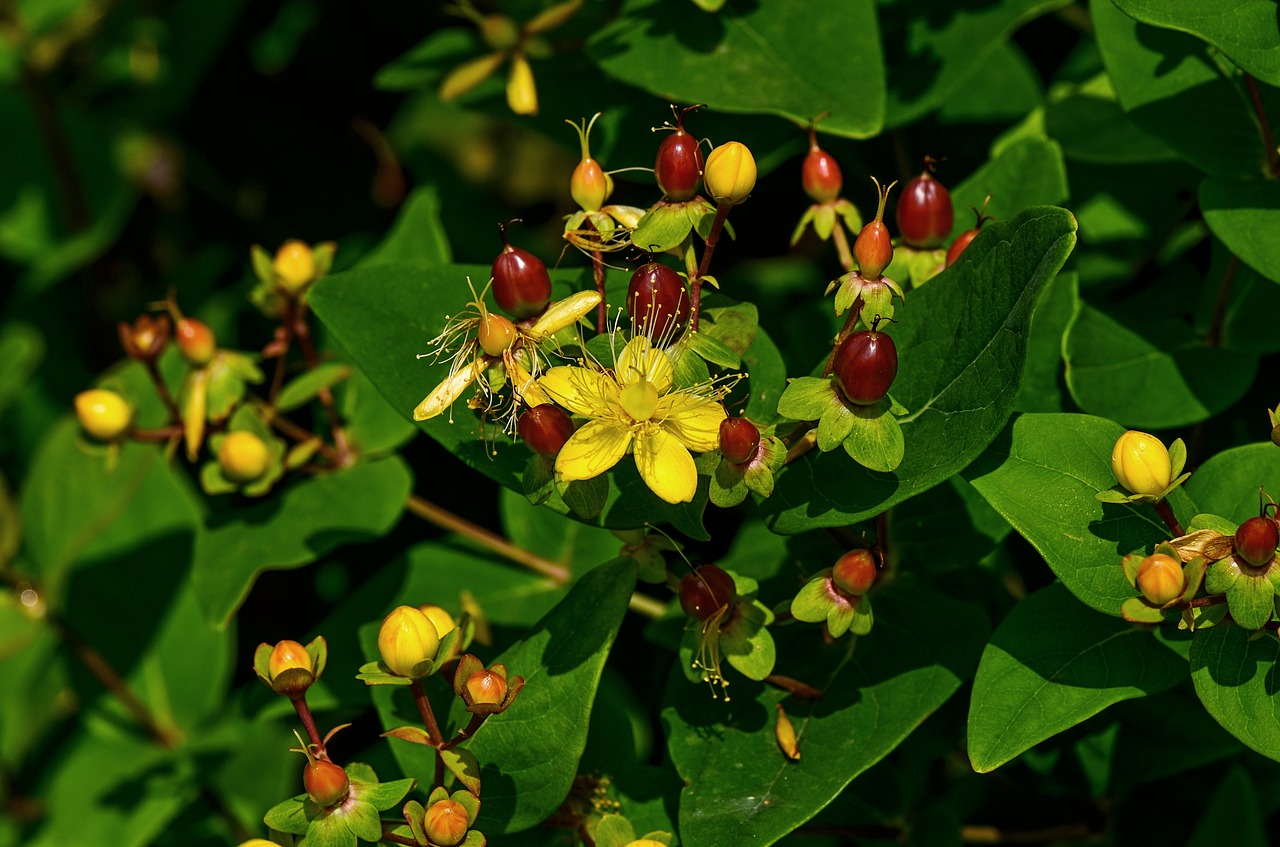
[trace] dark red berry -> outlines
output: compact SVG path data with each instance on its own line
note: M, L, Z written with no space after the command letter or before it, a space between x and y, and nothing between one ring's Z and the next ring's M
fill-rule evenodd
M727 572L715 565L704 565L682 578L680 584L679 595L681 606L686 615L701 620L706 620L733 601L736 591L733 579Z
M349 786L349 779L343 768L330 762L316 760L308 762L304 769L303 779L305 790L312 801L321 806L328 807L339 803L347 798Z
M951 232L954 221L953 206L949 192L931 173L934 161L926 156L926 169L918 176L907 183L900 196L896 212L897 225L904 242L913 247L924 249L932 249L941 245Z
M659 147L654 167L657 184L669 201L682 202L692 199L696 195L703 170L704 160L699 141L683 129L683 116L697 106L678 111L676 131L666 138Z
M726 418L721 422L719 430L721 454L732 463L740 464L750 461L756 457L760 443L760 432L754 424L744 418Z
M865 549L857 549L845 553L837 562L833 568L832 577L837 587L842 593L852 596L860 596L866 593L875 581L877 574L876 562L872 553Z
M522 440L531 451L548 458L556 456L565 443L575 431L575 426L567 413L553 404L543 404L526 409L520 416L517 422L517 430Z
M499 225L504 245L503 249L492 265L493 290L497 304L517 321L540 314L551 298L551 281L545 264L531 253L508 243L504 226Z
M893 261L893 247L887 227L883 222L883 215L889 191L896 183L891 183L886 187L882 186L872 177L879 195L878 209L875 219L864 226L855 240L854 253L862 278L869 280L879 279L884 269Z
M627 309L637 335L647 336L657 344L664 346L682 335L690 316L690 299L683 279L673 270L657 262L650 261L635 271L630 281L626 303Z
M837 199L841 193L843 179L840 166L832 155L818 146L816 138L816 121L809 127L809 150L802 164L802 184L805 191L816 203L828 203Z
M1258 567L1263 567L1271 562L1280 543L1280 533L1275 522L1265 517L1253 517L1241 524L1237 530L1234 541L1235 550L1238 555L1251 565Z
M833 364L833 371L846 398L856 405L870 405L876 403L886 395L896 376L898 365L896 346L887 334L873 330L862 330L852 334L843 341L837 351Z

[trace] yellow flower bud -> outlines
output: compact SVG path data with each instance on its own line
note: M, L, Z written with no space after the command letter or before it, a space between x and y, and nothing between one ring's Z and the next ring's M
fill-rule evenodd
M437 802L426 810L424 818L424 829L431 843L449 847L462 843L470 824L469 816L466 809L462 804L450 799L444 799Z
M749 149L741 143L732 141L715 148L707 158L704 167L704 186L718 204L737 204L743 202L754 188L757 176L756 163Z
M522 115L536 115L538 111L538 96L532 68L523 53L517 53L512 56L512 61L507 84L507 93L508 105L514 113Z
M1163 606L1182 595L1185 588L1185 578L1182 563L1171 556L1164 554L1154 554L1145 558L1140 564L1136 581L1138 587L1146 599L1154 605Z
M270 455L267 445L255 434L245 431L236 431L227 434L222 441L218 453L218 461L226 478L236 483L249 483L261 478L268 468L270 461Z
M93 438L102 441L114 441L127 431L131 422L133 411L128 402L120 395L112 391L100 389L92 389L80 393L75 397L74 404L79 423L85 432Z
M295 295L299 293L317 277L317 269L314 255L310 246L300 240L290 240L280 247L275 256L272 267L280 287L288 294Z
M296 669L313 670L313 662L305 647L298 642L290 640L282 640L276 644L271 653L268 664L270 677L274 679L287 670Z
M438 635L442 636L456 628L456 622L450 613L441 607L431 604L420 604L418 608L433 625Z
M471 703L483 705L500 705L505 697L508 689L506 680L499 674L491 670L481 670L472 674L465 682L465 689Z
M578 163L571 177L571 195L576 203L585 211L592 212L599 210L607 198L612 187L603 169L597 161L591 158L585 158Z
M259 838L254 838L242 843L239 847L279 847L279 845L275 842Z
M1113 473L1121 486L1135 494L1158 496L1170 484L1172 473L1171 461L1167 449L1159 439L1147 433L1131 430L1123 434L1117 441L1114 447L1111 460Z
M378 638L378 644L383 663L396 675L415 678L414 670L421 663L435 658L439 648L439 634L430 620L419 609L408 606L400 606L387 615L381 626Z

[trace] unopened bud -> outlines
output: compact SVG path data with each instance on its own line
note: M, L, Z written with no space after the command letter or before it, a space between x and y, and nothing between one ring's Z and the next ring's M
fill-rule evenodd
M224 474L228 480L241 484L253 482L265 475L270 463L270 453L266 444L256 435L247 431L233 431L224 437L219 447L218 460Z
M297 240L290 240L280 247L275 256L272 266L280 287L289 295L296 295L317 278L317 268L312 248L304 242Z
M328 807L335 805L346 799L349 789L349 778L344 769L334 763L316 760L308 762L304 769L303 780L305 789L310 799L319 806Z
M268 667L272 681L286 671L294 669L304 669L311 673L313 665L312 659L303 645L298 642L290 640L282 640L276 644L271 653Z
M1112 469L1116 479L1122 487L1135 494L1158 496L1169 486L1172 473L1171 462L1168 450L1158 438L1147 433L1131 430L1125 433L1116 441L1111 458Z
M1140 564L1136 581L1139 589L1147 600L1156 606L1163 606L1180 597L1185 588L1185 576L1181 562L1169 555L1157 553L1147 557Z
M501 703L506 696L507 688L507 682L503 677L491 670L483 670L473 674L465 681L465 688L471 703L485 705L496 705Z
M731 141L714 149L706 159L703 182L707 191L718 204L737 204L743 202L755 187L757 176L757 166L749 149L743 143Z
M469 816L466 809L462 804L450 799L444 799L433 804L425 811L424 828L431 844L443 847L453 847L463 841L470 824Z
M190 318L183 318L177 322L175 335L178 347L184 358L193 366L202 367L212 360L217 349L215 337L211 329L201 321Z
M115 441L129 429L133 414L133 410L129 403L120 395L112 391L101 389L92 389L80 393L75 397L74 404L78 420L86 434L100 441Z
M431 622L419 609L408 606L399 606L386 616L379 631L378 644L383 663L396 675L413 678L418 678L426 674L416 671L421 664L435 659L439 648L439 635Z

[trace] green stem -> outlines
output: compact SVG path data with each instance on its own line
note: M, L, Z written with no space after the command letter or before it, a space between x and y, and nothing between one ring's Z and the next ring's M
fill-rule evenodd
M837 219L832 231L832 237L836 247L840 263L846 272L852 271L856 263L852 252L841 220Z
M317 395L328 419L337 455L339 467L348 467L353 459L332 394L327 387L319 391ZM310 335L310 331L306 316L306 303L291 301L287 308L292 317L292 334L297 339L307 368L313 370L318 366L319 360Z

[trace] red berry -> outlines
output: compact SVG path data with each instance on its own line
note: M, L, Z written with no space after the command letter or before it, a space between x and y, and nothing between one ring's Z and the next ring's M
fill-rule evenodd
M838 348L833 365L833 371L846 398L856 405L870 405L877 402L886 395L896 376L898 365L896 346L888 335L873 329L856 332L847 337Z
M877 571L875 558L868 549L855 549L844 554L833 567L832 577L838 589L843 593L850 596L861 596L868 591L876 579Z
M308 762L304 769L303 779L305 790L312 801L321 806L328 807L339 803L346 799L349 787L349 779L343 768L330 762L316 760Z
M843 179L841 169L834 156L819 147L816 138L816 120L809 128L809 150L802 165L802 184L805 191L817 203L828 203L837 199L841 193Z
M209 363L216 352L216 341L212 330L204 323L196 319L183 317L177 321L175 335L178 347L184 358L193 366L201 367Z
M538 314L545 308L551 297L551 281L544 263L531 253L508 243L504 226L499 225L504 245L503 249L492 265L493 289L496 301L501 308L518 321Z
M703 170L704 160L699 141L683 129L683 116L697 106L680 110L677 114L677 125L675 131L663 141L659 148L655 163L655 177L658 185L668 200L675 202L691 200L696 194Z
M727 572L715 565L704 565L682 578L679 589L679 595L681 606L686 615L705 621L733 601L736 591L733 579Z
M1280 543L1280 533L1275 522L1265 517L1253 517L1241 524L1237 530L1234 540L1235 550L1238 555L1251 565L1261 567L1268 565L1272 560Z
M646 336L662 347L682 335L690 316L690 299L683 279L673 270L657 262L651 261L636 270L630 281L626 303L636 334Z
M984 215L987 204L991 198L989 194L981 210L974 209L977 221L974 227L961 233L952 243L947 251L945 264L948 268L955 262L979 233L985 222L993 219Z
M754 424L744 418L726 418L721 422L719 430L721 454L732 463L739 464L750 461L756 457L760 443L760 432Z
M889 192L896 182L884 188L872 177L879 195L878 210L875 219L864 226L860 232L854 244L854 252L862 278L869 280L879 279L884 269L893 261L893 248L887 227L883 222L883 215Z
M931 173L934 160L926 156L926 169L917 177L908 182L901 193L896 212L897 227L905 243L916 248L931 249L940 246L951 231L954 221L953 206L949 192Z
M517 422L517 430L522 440L533 452L548 458L555 457L576 429L568 414L553 404L542 404L525 410L520 416Z

